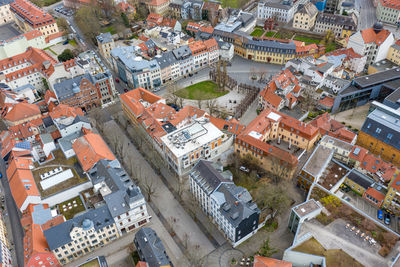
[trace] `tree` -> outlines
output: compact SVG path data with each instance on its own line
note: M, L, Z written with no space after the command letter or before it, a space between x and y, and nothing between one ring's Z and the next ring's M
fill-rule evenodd
M209 110L209 115L212 116L217 107L217 100L215 99L209 99L211 100L207 100L206 105Z
M276 184L283 180L288 180L292 177L290 177L290 173L293 169L293 167L288 163L287 162L274 157L270 157L271 164L271 168L269 172L270 177L272 181Z
M138 3L136 6L136 19L138 20L142 20L146 19L149 13L149 12L145 4L146 3Z
M129 27L130 25L129 20L127 16L124 12L121 12L121 16L123 23L126 27Z
M60 17L56 19L57 24L59 29L62 31L64 36L68 34L69 26L66 19L61 17Z
M65 49L59 56L58 54L58 59L60 62L64 62L74 58L74 55L70 49Z
M269 243L271 239L267 238L262 246L259 251L260 256L269 257L270 257L274 254L278 252L280 250L271 247Z
M114 9L114 4L113 0L99 0L98 2L100 7L107 19L111 19L113 13L115 8Z
M179 97L174 93L179 90L178 89L176 85L176 83L170 83L172 84L168 84L166 88L167 94L166 96L167 102L173 105L178 105L178 101Z
M147 177L143 177L140 175L140 177L139 181L141 181L142 187L144 191L146 197L146 201L151 202L152 198L156 196L157 195L158 187L156 183L151 179ZM141 169L140 167L139 172L141 174Z
M254 198L258 206L262 210L269 209L271 212L273 218L282 211L288 208L290 204L290 200L287 195L287 191L281 186L276 185L268 183L263 183L258 189L254 191Z
M98 7L95 5L96 6L85 7L81 7L75 14L75 21L78 26L85 36L93 41L100 31L100 22L99 24L100 13L101 13Z
M197 100L197 105L199 109L202 109L202 105L203 101L200 99Z
M315 89L306 87L302 92L302 98L301 105L304 111L313 111L316 105L316 95L314 90Z

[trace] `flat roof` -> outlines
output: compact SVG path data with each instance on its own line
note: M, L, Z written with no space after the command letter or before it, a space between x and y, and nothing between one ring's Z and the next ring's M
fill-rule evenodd
M377 84L387 82L396 79L400 79L400 67L396 68L394 68L389 70L383 71L369 75L356 78L353 81L360 86L364 88L367 87Z
M326 143L326 146L332 145L332 146L341 148L342 149L350 152L352 150L353 146L353 145L349 143L338 139L331 136L326 135L321 139L320 144L325 146Z
M321 208L318 204L314 199L311 199L298 205L293 208L293 210L299 217L303 217Z
M334 152L334 150L321 145L318 145L318 146L310 157L306 163L303 168L303 170L312 175L314 178L320 175L324 170L327 166L331 159Z
M212 141L217 139L224 134L216 127L212 123L207 120L202 119L198 119L188 126L184 127L162 137L160 138L164 144L178 158L202 146L207 144Z

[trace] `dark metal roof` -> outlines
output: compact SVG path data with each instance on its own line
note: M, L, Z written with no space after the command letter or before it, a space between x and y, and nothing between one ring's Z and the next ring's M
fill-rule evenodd
M355 183L366 189L368 189L374 182L375 181L371 178L354 169L347 175L347 178L351 180Z

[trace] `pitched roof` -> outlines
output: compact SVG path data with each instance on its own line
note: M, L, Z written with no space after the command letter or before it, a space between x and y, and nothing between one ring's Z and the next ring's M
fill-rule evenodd
M84 114L81 108L77 107L71 107L67 105L63 104L59 104L59 105L53 108L49 113L50 116L53 120L62 117L71 117L84 116Z
M328 135L334 137L343 141L351 143L357 135L355 133L349 130L341 123L333 119L328 112L325 113L320 115L311 121L309 124L319 129L320 134L323 135Z
M275 94L274 90L270 88L265 88L267 89L263 89L260 93L260 95L263 99L263 100L271 105L276 109L277 109L283 100L279 95Z
M275 258L268 258L257 255L255 256L254 257L254 262L253 267L292 267L292 263L286 261L274 259Z
M233 119L229 120L225 120L221 118L218 118L210 116L209 118L211 123L215 125L219 130L223 131L227 131L233 134L237 135L241 133L246 126L239 123L237 120Z
M77 139L72 145L73 150L74 150L79 161L82 167L85 172L91 169L99 160L104 159L114 160L115 157L106 144L100 135L90 132L89 133Z
M365 191L365 195L366 194L372 197L378 201L378 203L379 203L384 200L385 196L385 195L375 189L376 188L371 187L369 188Z
M380 3L381 5L390 9L393 9L400 10L400 2L396 0L380 0Z
M38 105L21 102L14 105L13 105L12 109L8 111L9 112L5 115L4 119L8 121L14 122L33 117L41 114L39 107L37 106Z
M361 35L365 43L370 43L374 42L379 46L386 40L391 33L391 32L385 29L383 29L377 33L375 31L373 28L369 28L361 31Z
M146 260L149 266L162 266L166 267L171 265L171 264L161 240L153 229L146 227L144 227L135 233L135 244L139 247L136 249L140 249L141 253Z
M14 2L10 4L10 9L20 17L21 17L29 23L32 27L37 28L43 27L43 26L55 23L55 21L53 17L48 13L29 1L25 0L15 0Z
M145 108L144 104L149 105L147 104L152 104L162 99L162 97L156 95L151 92L140 87L138 88L130 91L121 95L120 96L121 101L125 104L136 117L140 116L143 112Z

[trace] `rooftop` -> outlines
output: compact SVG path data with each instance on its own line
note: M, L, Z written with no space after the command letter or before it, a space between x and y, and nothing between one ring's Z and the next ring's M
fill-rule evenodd
M293 208L293 211L300 217L304 217L317 210L321 208L317 202L313 199L311 199L298 205Z
M315 178L317 178L321 176L324 170L325 170L332 158L334 153L334 149L328 148L321 145L320 146L319 144L310 157L307 161L303 168L303 170L310 174Z
M202 118L203 119L197 119L191 124L185 127L183 127L171 133L161 137L161 139L165 146L179 158L180 157L210 142L215 141L219 138L224 134L216 127L212 123L207 120Z

